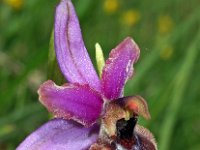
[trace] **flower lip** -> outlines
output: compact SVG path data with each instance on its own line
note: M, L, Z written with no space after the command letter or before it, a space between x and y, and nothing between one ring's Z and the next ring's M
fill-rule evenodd
M147 149L150 150L157 150L157 145L154 137L152 133L147 129L139 125L136 125L135 130L135 134L137 134L138 142L139 140L139 149L144 150L142 149L147 150Z
M139 143L137 138L137 134L136 136L135 133L134 129L136 125L137 121L137 118L133 117L128 120L122 119L118 120L116 124L117 132L117 137L114 144L119 145L127 149L132 149L132 147L138 145Z
M137 119L139 115L141 115L148 119L150 118L148 109L147 105L145 101L142 97L138 96L130 96L128 97L120 98L113 101L107 102L107 103L104 107L103 111L104 111L102 115L103 115L101 123L101 132L111 138L117 136L117 127L116 125L119 120L123 119L128 122L130 120L133 118ZM127 113L128 111L128 115Z
M137 118L133 117L128 120L125 120L124 118L117 121L116 125L117 135L117 140L126 139L131 139L133 137L133 133L135 126L137 122Z

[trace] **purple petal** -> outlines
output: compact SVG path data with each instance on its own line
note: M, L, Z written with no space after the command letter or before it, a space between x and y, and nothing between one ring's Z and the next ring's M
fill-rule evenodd
M58 6L57 6L55 18L54 37L55 41L55 49L58 62L61 70L64 75L69 82L73 83L88 84L93 88L99 91L100 87L100 82L97 75L86 49L83 41L79 24L73 5L70 0L62 0Z
M102 77L102 89L104 93L105 96L110 100L116 99L122 96L123 94L123 89L126 82L132 75L133 73L133 64L137 61L139 57L140 51L137 45L133 40L132 38L128 37L122 42L114 49L111 52L103 70Z
M69 121L62 119L53 119L42 126L30 135L18 146L17 150L87 150L90 146L90 145L94 143L98 137L98 128L96 125L89 128L85 128L79 124L74 122L75 121Z
M86 126L89 126L95 122L99 116L101 112L103 102L100 95L95 91L91 89L88 85L69 84L62 86L57 86L54 82L49 80L42 84L39 90L38 90L40 102L51 112L57 117L61 118L77 120L76 121Z

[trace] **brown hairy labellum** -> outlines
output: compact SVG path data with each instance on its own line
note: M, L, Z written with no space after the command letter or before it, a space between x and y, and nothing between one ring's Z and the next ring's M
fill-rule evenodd
M131 97L126 97L118 99L109 103L105 105L105 111L101 120L101 127L99 137L96 143L91 146L89 150L157 150L157 148L155 140L153 136L150 131L143 127L138 125L137 122L139 114L140 115L144 117L145 119L149 119L150 117L147 104L145 100L142 97L138 96L135 96Z

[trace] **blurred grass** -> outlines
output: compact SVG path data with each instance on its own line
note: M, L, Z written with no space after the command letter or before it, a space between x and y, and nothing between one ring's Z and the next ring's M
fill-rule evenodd
M93 61L95 57L94 44L98 41L103 48L106 57L108 57L109 51L117 45L121 40L127 36L132 36L141 48L141 58L135 66L136 73L132 81L128 82L125 92L126 95L140 94L147 99L152 118L149 122L140 119L140 123L149 128L155 135L158 145L159 150L177 149L200 150L199 140L200 134L200 113L199 109L200 103L198 99L200 95L200 77L199 69L200 65L199 56L200 16L199 7L200 2L197 0L188 1L184 0L170 0L166 1L146 0L141 1L127 0L96 0L98 1L87 0L83 1L79 0L74 2L80 21L84 39L87 48ZM48 120L48 112L38 103L37 90L40 84L47 79L47 72L51 69L47 68L49 41L53 26L54 12L57 1L21 0L22 4L18 6L8 3L9 0L0 1L0 110L0 149L13 149L30 133L42 124Z

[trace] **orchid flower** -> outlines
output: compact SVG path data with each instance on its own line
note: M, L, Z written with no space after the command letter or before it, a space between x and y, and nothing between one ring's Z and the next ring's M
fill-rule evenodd
M124 97L123 92L125 84L133 75L133 64L136 63L139 57L140 51L134 40L129 37L124 40L115 48L111 52L108 59L103 67L102 73L99 78L90 59L84 44L82 37L78 19L71 0L62 0L56 8L54 30L54 41L56 57L61 71L68 81L69 82L61 86L56 85L53 81L49 80L42 84L38 91L40 102L53 114L55 118L46 123L30 135L18 146L17 150L84 150L88 149L93 150L112 150L116 149L121 150L129 149L140 150L153 150L157 149L152 133L143 127L136 125L139 114L148 120L150 117L146 101L140 96L132 96Z

